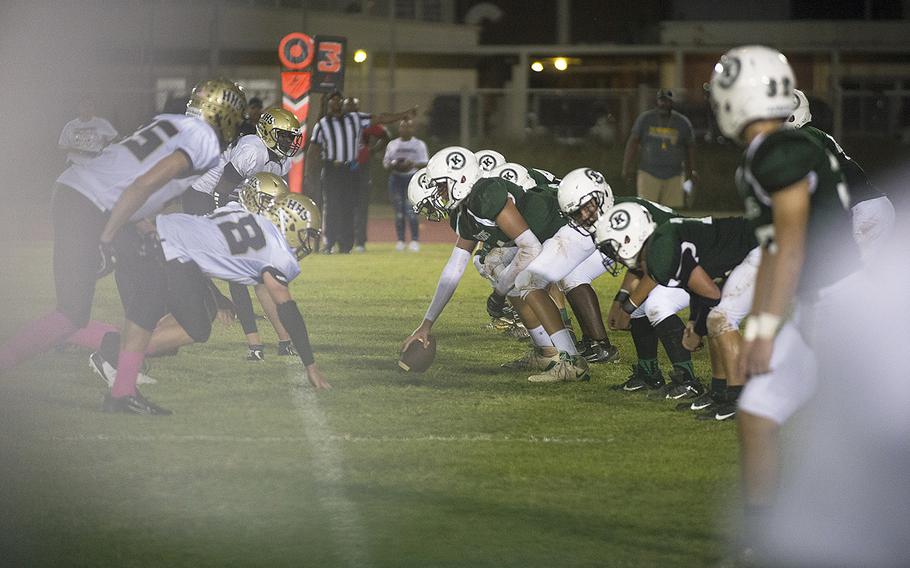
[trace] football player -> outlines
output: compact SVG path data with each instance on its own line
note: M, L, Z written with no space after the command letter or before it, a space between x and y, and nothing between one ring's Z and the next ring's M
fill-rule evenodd
M708 217L697 219L675 218L659 226L652 219L648 210L636 203L624 203L614 207L595 224L597 247L608 257L626 266L631 270L640 269L643 273L641 281L625 300L630 313L661 285L688 290L690 300L690 313L683 339L683 346L690 351L697 350L703 337L708 336L713 376L711 394L705 393L700 383L687 385L698 398L690 404L682 403L679 409L705 410L698 417L704 419L727 420L735 416L737 399L742 388L742 382L736 382L735 368L740 345L739 324L751 306L755 275L760 254L752 229L744 218L715 219Z
M495 168L506 163L506 160L502 154L492 149L486 149L475 152L475 157L481 172L481 177L491 177Z
M831 135L809 124L812 120L808 99L802 91L794 89L795 109L786 122L787 127L800 129L809 134L837 158L850 191L854 238L859 246L862 257L867 266L881 246L893 232L895 220L895 212L892 202L868 178L860 165L846 154L842 148Z
M194 88L184 115L158 114L153 121L122 141L107 146L98 157L84 164L73 164L58 177L53 199L54 241L54 270L57 299L57 310L29 324L15 337L0 348L0 370L11 367L23 360L62 342L89 322L96 280L113 270L115 254L114 239L130 240L131 231L120 231L126 226L155 214L170 200L182 193L186 185L181 179L212 167L224 147L234 140L246 109L246 97L240 86L227 79L202 81ZM124 299L129 298L136 279L127 263L118 272L118 286Z
M659 286L655 288L645 301L629 314L622 311L622 306L643 275L638 269L626 271L619 291L614 298L608 319L611 329L630 329L636 351L637 361L626 381L610 388L627 392L651 391L648 395L654 397L681 398L695 396L701 385L695 375L690 352L684 348L682 342L685 326L676 313L689 305L689 295L682 289ZM594 236L594 224L614 204L634 203L644 207L659 225L679 216L673 210L638 197L612 197L603 191L602 175L588 174L585 167L566 176L559 187L559 204L570 225L583 235ZM667 388L657 360L658 343L662 344L673 366L670 376L672 384ZM591 336L596 337L605 334L599 312L587 318ZM621 264L610 261L603 265L612 275L618 275Z
M433 325L452 296L478 242L490 243L500 247L514 245L516 253L496 272L496 284L488 302L491 313L500 312L506 293L520 315L538 349L530 360L522 362L520 368L535 368L545 372L528 378L533 382L589 380L588 362L579 355L552 299L544 290L536 290L524 300L516 286L516 279L541 251L541 242L550 238L566 223L559 214L555 196L548 192L527 191L502 178L482 178L475 154L464 148L448 147L431 157L426 171L433 185L426 189L416 185L409 197L416 211L431 220L439 220L449 215L451 226L458 236L452 255L443 270L432 301L422 323L404 343L405 348L417 340L427 346L427 338Z
M274 304L280 321L288 331L304 365L310 382L317 389L330 388L315 362L305 323L290 293L289 284L300 272L299 261L312 251L320 236L321 221L318 210L308 197L289 194L265 209L258 208L259 196L248 195L252 190L248 185L239 203L232 202L206 216L183 214L161 215L157 217L155 230L146 235L141 266L142 278L139 288L127 306L116 377L103 405L103 411L153 415L170 415L170 411L148 400L136 388L137 373L151 344L156 344L163 332L179 338L181 345L208 341L214 316L209 278L216 278L247 285L262 285ZM156 327L160 319L170 313L176 322L176 328L165 330Z
M281 108L269 108L261 114L256 126L256 133L240 137L234 144L223 153L217 165L201 176L185 194L183 204L185 212L200 215L208 214L219 204L223 204L232 199L236 200L241 183L255 174L263 172L277 176L286 176L290 170L293 158L303 147L302 131L298 119L290 112ZM250 295L246 287L236 283L230 283L230 294L237 311L237 316L248 343L246 359L251 362L264 360L264 347L259 335ZM281 325L267 295L259 288L256 293L269 320L275 329L279 340L277 351L279 356L290 356L295 354L288 335ZM283 181L263 178L257 182L275 187L286 186Z
M812 345L838 345L842 338L828 335L835 328L826 321L855 299L850 282L859 279L860 254L853 237L849 191L837 159L806 131L784 127L794 108L795 76L784 54L765 46L743 46L727 51L715 65L710 84L711 106L722 134L746 147L735 179L744 200L746 215L753 227L762 251L752 308L745 325L737 373L749 379L740 398L738 415L745 500L749 525L760 520L774 495L779 461L777 435L780 425L812 395L816 363L819 375L825 376L830 366L838 366L839 352L814 361Z

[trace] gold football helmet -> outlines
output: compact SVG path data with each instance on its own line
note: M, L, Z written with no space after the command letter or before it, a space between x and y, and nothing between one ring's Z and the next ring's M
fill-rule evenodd
M289 193L277 203L275 208L269 216L280 230L284 233L289 244L294 251L299 261L316 249L321 237L322 219L318 208L311 199L301 194Z
M290 193L287 183L280 177L274 174L266 172L259 172L245 179L240 188L239 195L241 205L249 212L265 215L273 214L279 201Z
M247 103L246 97L242 87L238 84L224 78L202 81L195 86L187 104L186 114L200 118L210 124L220 136L222 143L226 145L234 141L237 137L239 127L246 115Z
M278 154L287 157L291 157L298 153L303 145L303 139L299 121L291 112L281 108L270 108L262 113L256 127L257 134L269 149Z

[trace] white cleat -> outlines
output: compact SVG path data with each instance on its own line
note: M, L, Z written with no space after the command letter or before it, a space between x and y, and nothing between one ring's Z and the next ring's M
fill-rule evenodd
M95 352L90 355L89 361L91 369L107 383L108 387L112 387L116 378L117 370L104 359L99 352ZM157 384L157 380L141 372L138 373L137 384Z
M558 354L552 356L548 356L541 353L536 347L532 347L524 356L518 359L502 364L501 367L514 370L522 370L545 371L559 363L560 359Z
M415 253L420 251L420 246L418 241L411 240L408 246L408 250L411 252L415 252Z
M528 382L537 383L574 382L590 380L589 367L588 362L578 354L573 356L561 351L558 362L541 374L533 375L528 378Z
M396 251L400 252L405 250L406 246L405 242L403 241L397 241L395 248Z

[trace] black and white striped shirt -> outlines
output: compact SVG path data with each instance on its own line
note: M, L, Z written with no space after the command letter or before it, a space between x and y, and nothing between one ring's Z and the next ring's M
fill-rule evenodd
M370 114L356 112L354 113L347 113L337 117L329 115L322 117L316 124L313 129L310 141L320 145L323 162L352 162L356 160L361 138L362 130L371 125Z

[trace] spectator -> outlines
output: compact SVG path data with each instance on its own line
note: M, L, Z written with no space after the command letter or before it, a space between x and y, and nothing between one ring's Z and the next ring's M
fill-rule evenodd
M354 252L363 253L365 249L367 235L368 211L371 189L371 183L370 162L372 154L380 151L390 138L389 134L385 127L380 124L371 124L363 129L357 156L357 167L355 175L357 179L357 189L355 197L354 222ZM349 97L344 100L343 109L344 114L359 113L359 99L355 97ZM363 118L370 115L360 113Z
M95 106L92 98L87 96L81 99L78 109L79 116L65 125L59 139L58 144L61 149L67 152L67 166L74 164L83 164L98 155L105 146L118 136L118 132L106 119L95 116Z
M256 126L263 110L263 103L261 99L257 97L253 97L249 100L247 112L247 117L239 128L239 137L252 134L256 134Z
M353 216L357 186L356 170L357 166L357 151L363 130L373 122L384 124L413 116L416 112L416 107L400 113L384 113L374 117L361 113L344 114L342 92L334 91L327 96L327 114L318 120L313 129L307 154L308 186L315 187L312 181L317 163L321 163L321 185L323 197L323 210L325 243L324 254L331 254L336 243L341 254L351 253L354 243L354 229Z
M388 183L389 195L395 214L395 222L398 241L395 249L402 252L405 248L405 219L410 226L411 240L408 249L413 252L419 252L419 221L408 201L407 193L410 180L417 170L426 166L428 159L427 146L423 141L413 136L414 126L412 121L406 119L399 122L399 137L391 141L387 146L383 160L383 164L386 169L391 170Z
M626 146L623 163L622 176L631 186L634 163L638 160L636 184L638 197L675 208L685 206L683 183L690 180L689 187L696 181L694 166L694 136L692 126L688 118L673 109L673 91L661 88L657 93L657 108L646 111L639 116L634 124Z

